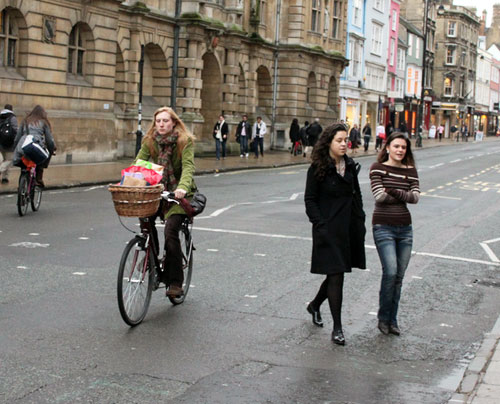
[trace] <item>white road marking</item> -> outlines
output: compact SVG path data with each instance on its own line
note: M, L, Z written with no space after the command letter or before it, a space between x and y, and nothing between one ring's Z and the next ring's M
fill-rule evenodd
M25 266L17 266L17 269L27 269L27 267Z
M73 275L83 276L86 275L86 272L73 272Z
M87 240L90 238L88 237L79 237L80 240Z
M236 230L223 229L211 228L197 227L193 227L194 230L221 233L235 234L282 239L313 241L311 237L294 236L288 235L264 233L252 232ZM475 259L439 254L434 253L420 252L412 251L412 254L417 255L432 257L455 261L467 262L487 265L490 266L500 266L500 263ZM372 245L365 245L365 248L371 249L375 249L376 247Z
M428 167L430 168L436 168L444 165L444 163L438 163L438 164L431 166Z
M95 186L85 189L84 192L91 191L97 189L101 189L105 187L106 186L102 185L100 186Z
M15 247L36 248L39 247L46 248L50 246L50 244L46 244L29 242L21 242L17 243L14 243L8 246Z
M453 326L445 323L441 323L440 326L442 327L453 328Z
M375 312L369 312L368 314L370 315L377 316L377 313Z
M462 200L462 198L454 197L443 196L437 195L432 195L425 193L421 193L421 195L429 197L439 198L444 199L458 200Z
M290 200L296 200L301 193L294 193L290 198Z
M220 250L216 249L207 249L207 251L212 252L217 252Z
M418 280L424 279L422 277L418 276L412 276L413 279L420 279Z
M33 236L37 236L41 234L39 233L29 233L29 235Z
M462 161L460 160L462 159L457 159L452 161L449 163L454 163Z
M499 240L497 239L479 243L482 248L484 249L491 261L496 262L500 262L500 261L496 255L491 249L488 245L489 243L494 242Z
M259 296L257 295L249 295L247 294L243 297L252 298L256 298Z
M258 256L265 257L266 255L267 254L258 253L254 253L254 256Z

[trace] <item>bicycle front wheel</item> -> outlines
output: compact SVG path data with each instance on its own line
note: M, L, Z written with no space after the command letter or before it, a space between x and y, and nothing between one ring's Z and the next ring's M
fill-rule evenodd
M22 172L19 179L17 202L18 215L23 216L27 213L29 201L28 186L29 176L28 172Z
M172 304L177 305L183 303L185 299L189 289L191 281L193 265L193 250L192 239L190 233L186 228L182 228L179 232L179 237L181 245L182 256L182 262L184 279L182 287L184 292L183 295L175 297L168 296L168 297Z
M38 211L39 208L41 203L42 195L42 188L37 185L35 185L32 190L31 195L31 207L33 211Z
M141 237L136 237L129 242L124 251L121 260L118 273L117 290L118 303L120 312L123 319L129 326L136 326L142 322L148 310L151 298L154 278L151 266L151 258L149 254L151 250L144 248L144 241Z

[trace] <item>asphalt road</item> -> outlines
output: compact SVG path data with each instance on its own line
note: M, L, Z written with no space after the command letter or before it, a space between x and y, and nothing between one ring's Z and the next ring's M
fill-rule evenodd
M0 402L18 403L443 403L449 398L461 379L462 371L500 314L500 233L500 143L492 142L463 144L416 151L423 195L418 205L410 207L414 223L414 254L406 275L400 309L401 337L384 336L375 328L381 270L369 227L373 206L367 171L375 157L361 157L361 184L367 216L367 271L355 270L345 278L343 318L347 345L339 348L330 342L332 322L326 303L322 309L325 329L314 327L305 309L323 278L309 273L311 229L304 212L303 193L307 166L267 170L246 171L197 177L197 183L209 199L209 207L195 223L195 265L192 286L185 304L173 307L160 291L155 292L145 322L132 330L121 320L116 301L116 274L121 253L131 234L120 225L105 187L76 188L45 193L40 211L18 218L14 196L0 195L0 274ZM127 219L129 227L136 228L134 219Z

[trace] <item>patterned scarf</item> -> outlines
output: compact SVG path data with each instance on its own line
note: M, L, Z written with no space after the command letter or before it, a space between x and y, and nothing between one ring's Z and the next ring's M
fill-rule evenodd
M178 136L178 132L174 132L170 135L161 135L158 133L155 134L155 139L159 147L158 164L164 166L163 177L161 182L165 187L167 191L172 192L177 188L177 180L174 175L174 170L172 157L173 151L173 147L177 142Z

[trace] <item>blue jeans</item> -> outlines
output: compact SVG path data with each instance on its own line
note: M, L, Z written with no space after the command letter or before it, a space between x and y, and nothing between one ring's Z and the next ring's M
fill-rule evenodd
M379 306L378 317L379 321L397 326L397 315L403 279L411 256L413 237L412 226L396 226L375 224L373 227L373 235L375 243L381 263L383 272L379 297Z
M241 155L248 153L248 136L246 135L244 136L240 136L240 154L243 154Z
M216 159L219 160L220 160L221 150L222 148L222 157L225 158L226 154L226 141L224 140L222 141L216 138L215 140L216 142Z

